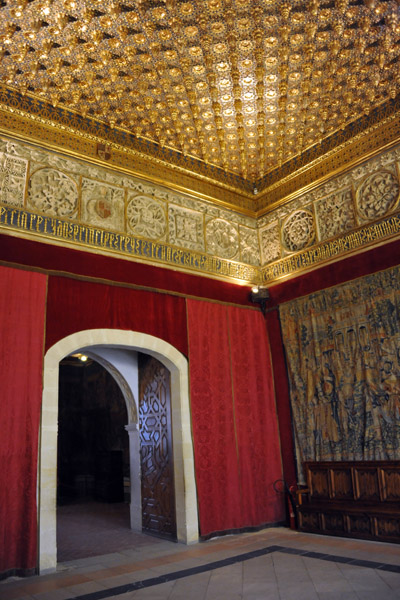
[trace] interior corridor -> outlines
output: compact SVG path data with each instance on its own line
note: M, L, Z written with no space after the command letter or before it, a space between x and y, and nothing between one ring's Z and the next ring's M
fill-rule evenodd
M112 600L160 599L177 600L390 600L400 598L400 549L398 545L300 533L283 528L271 528L259 532L227 536L188 546L150 537L146 535L123 531L120 514L116 506L109 509L108 524L101 525L100 510L93 512L84 527L79 528L77 515L73 518L66 514L64 523L69 529L70 550L81 534L80 546L93 555L86 558L75 558L58 563L57 573L24 579L10 579L0 584L0 597L4 600ZM67 544L62 551L67 556Z
M156 546L161 542L158 538L134 532L130 528L129 503L108 503L92 501L57 506L57 558L59 563L118 552L144 546Z

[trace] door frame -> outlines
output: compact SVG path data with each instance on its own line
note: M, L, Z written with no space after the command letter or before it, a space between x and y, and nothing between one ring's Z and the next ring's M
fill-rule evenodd
M73 353L93 350L95 346L143 352L157 358L171 373L171 401L176 513L178 541L187 544L197 542L199 538L197 500L189 399L189 386L188 363L186 357L170 344L154 336L137 332L111 329L95 329L77 332L60 340L47 351L44 358L43 383L43 393L39 447L38 484L38 526L39 570L40 574L55 571L57 563L56 526L57 461L58 416L58 398L59 364L62 359ZM130 420L127 427L136 428L138 411L136 404L136 411L127 406ZM138 400L132 392L132 397Z

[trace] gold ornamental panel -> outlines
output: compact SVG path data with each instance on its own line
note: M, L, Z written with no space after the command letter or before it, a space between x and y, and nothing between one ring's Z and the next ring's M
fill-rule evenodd
M305 167L358 134L383 117L382 106L387 114L397 109L400 45L399 2L393 0L201 0L15 0L0 3L0 56L1 104L31 114L50 131L53 126L64 139L66 127L82 136L133 150L143 158L147 154L157 176L169 163L177 178L190 179L181 185L196 188L196 180L230 189L226 202L238 200L238 192L248 201L243 207L249 211L252 196ZM260 209L277 199L269 197Z

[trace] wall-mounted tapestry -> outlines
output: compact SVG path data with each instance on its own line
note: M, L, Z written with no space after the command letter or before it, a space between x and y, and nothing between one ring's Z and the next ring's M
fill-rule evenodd
M302 482L302 462L306 460L353 460L400 459L400 266L378 273L286 303L280 307L280 316L287 361L299 481Z

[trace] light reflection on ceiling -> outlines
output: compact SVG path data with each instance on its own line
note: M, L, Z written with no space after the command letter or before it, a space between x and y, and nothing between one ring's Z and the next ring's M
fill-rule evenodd
M400 71L400 8L398 0L191 0L0 0L0 78L3 86L46 101L54 107L67 107L85 116L174 150L254 182L344 127L397 96Z

